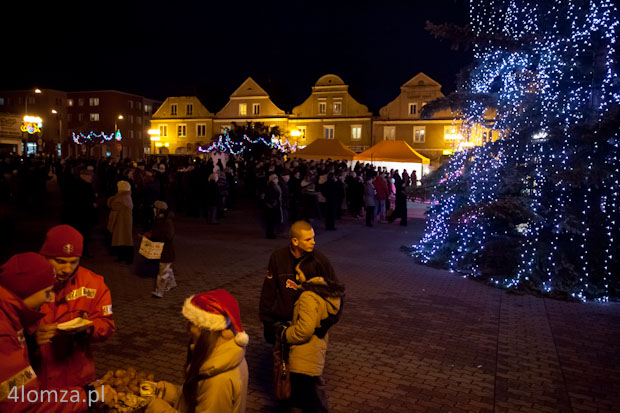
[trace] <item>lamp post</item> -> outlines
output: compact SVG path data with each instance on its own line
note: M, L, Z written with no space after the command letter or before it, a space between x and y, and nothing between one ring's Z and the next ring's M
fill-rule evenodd
M62 129L62 117L60 113L55 109L51 109L51 113L55 115L58 120L59 124L58 135L58 142L61 146L62 145L64 138L63 140ZM61 150L58 150L58 146L56 149L59 156L61 156Z
M114 134L113 139L116 139L116 137L118 130L118 121L124 119L123 114L119 115L115 118L114 129ZM123 148L121 143L117 142L117 145L120 145L119 156L120 159L122 159L122 156Z

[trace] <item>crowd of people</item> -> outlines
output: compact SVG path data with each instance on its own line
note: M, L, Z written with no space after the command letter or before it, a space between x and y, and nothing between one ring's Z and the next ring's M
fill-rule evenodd
M106 340L114 331L111 295L103 277L79 265L82 257L90 257L91 234L104 215L108 245L119 263L132 264L135 252L134 238L137 232L154 242L163 243L153 297L162 298L164 293L177 286L172 267L175 258L173 213L204 219L209 224L220 223L243 195L253 201L262 215L267 239L289 230L290 244L272 253L260 298L259 316L264 325L265 340L276 348L286 345L290 370L291 394L281 404L290 411L328 411L322 376L329 329L339 321L343 307L344 285L340 283L327 257L315 249L314 224L332 231L345 214L369 225L400 219L400 225L407 225L406 188L417 183L416 175L359 163L353 165L333 160L305 161L273 153L260 159L225 157L201 159L184 158L179 162L154 157L143 161L99 159L20 158L9 156L1 160L0 193L4 204L32 206L46 199L46 183L56 176L62 200L61 224L50 229L39 253L16 254L0 268L0 328L7 331L2 344L8 351L0 364L0 406L2 411L21 411L32 407L32 403L9 396L13 388L67 390L85 396L71 405L38 404L42 411L83 411L98 403L115 404L117 396L112 388L94 388L94 363L89 343ZM190 296L181 310L189 323L190 340L184 384L158 383L159 397L154 397L145 411L245 411L248 371L244 353L249 341L241 326L238 303L227 291L215 290ZM60 327L65 321L82 320L86 328L68 331Z

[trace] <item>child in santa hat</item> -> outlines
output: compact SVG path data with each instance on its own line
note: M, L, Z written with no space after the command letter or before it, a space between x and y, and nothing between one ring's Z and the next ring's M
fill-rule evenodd
M181 387L164 381L158 383L158 396L152 399L146 409L146 413L179 411L183 412L244 412L246 408L248 381L248 369L245 357L245 351L249 338L242 328L238 303L232 295L225 290L219 289L192 296L185 300L182 312L189 322L188 326L190 338L185 373L185 381Z

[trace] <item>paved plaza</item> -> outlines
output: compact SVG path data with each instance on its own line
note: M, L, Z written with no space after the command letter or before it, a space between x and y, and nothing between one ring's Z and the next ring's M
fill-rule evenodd
M347 218L336 223L336 232L317 228L317 248L326 253L347 289L342 320L330 332L325 377L331 410L337 412L597 412L620 411L620 304L583 304L509 293L444 271L418 265L399 248L419 240L424 228L419 206L412 205L409 226L403 229L397 222L366 228L363 221ZM201 219L180 216L175 220L177 231L175 242L177 260L173 265L178 285L162 299L150 298L155 279L135 274L135 266L114 263L105 246L102 227L93 235L93 258L82 260L83 265L103 275L112 293L117 331L107 342L94 346L98 375L103 375L108 369L132 367L156 374L156 378L181 383L187 348L186 323L181 313L182 302L190 295L217 288L228 289L240 302L243 325L250 337L247 356L250 372L248 412L276 411L276 405L271 394L271 349L264 341L258 315L259 296L270 252L288 243L284 233L276 240L266 240L252 204L246 201L228 213L220 225L208 225ZM37 248L57 216L57 200L53 194L48 206L34 211L16 210L13 229L3 241L2 258L25 248Z

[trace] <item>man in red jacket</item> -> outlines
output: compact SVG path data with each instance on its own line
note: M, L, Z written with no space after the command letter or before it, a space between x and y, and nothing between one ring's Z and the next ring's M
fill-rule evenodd
M41 312L45 315L38 327L35 336L40 352L40 364L37 368L42 387L47 388L66 386L83 386L95 381L95 366L90 343L104 341L114 332L115 328L112 313L111 294L102 277L79 265L83 247L83 237L76 229L67 225L58 225L49 230L40 252L55 269L57 279L54 289L56 299L41 306ZM57 325L77 318L89 320L92 325L71 332L57 329Z
M35 253L24 253L12 256L0 269L0 411L4 413L25 411L34 412L73 412L84 411L93 406L92 402L105 400L109 403L116 397L115 392L107 386L95 389L91 386L81 387L63 387L50 390L41 390L39 380L31 365L24 330L34 325L44 315L37 311L45 301L54 301L53 287L56 279L53 268L44 257Z

